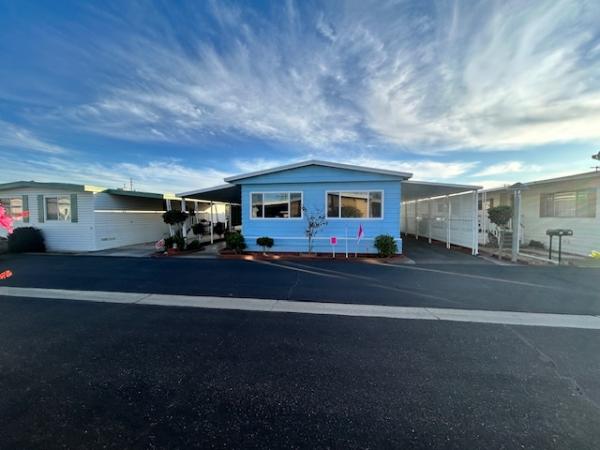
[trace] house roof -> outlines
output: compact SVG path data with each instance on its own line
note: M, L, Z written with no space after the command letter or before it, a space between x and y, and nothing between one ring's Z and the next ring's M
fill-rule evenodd
M237 204L241 203L241 186L239 185L229 183L216 186L190 191L178 194L179 196L198 200L222 202L227 203L233 203Z
M402 201L411 201L431 198L462 193L469 191L475 191L481 189L482 186L443 183L419 181L408 180L402 182Z
M46 182L24 181L15 181L17 182L12 182L0 184L0 191L5 190L29 188L52 189L66 190L78 192L100 192L104 190L104 188L96 186L66 183Z
M240 181L246 179L278 172L310 166L314 165L318 166L349 170L381 174L395 176L402 179L407 179L412 177L412 173L395 171L384 169L375 168L331 162L319 160L308 160L301 162L275 167L269 169L242 174L225 178L225 181L229 183Z
M174 194L168 193L163 194L157 193L146 192L138 191L132 191L121 189L108 189L101 191L108 194L115 195L134 197L148 198L155 199L161 199L180 200L182 199Z
M553 183L557 183L569 181L573 181L591 178L598 178L600 183L600 171L592 171L560 177L553 178L540 180L524 183L515 183L525 187L534 186L542 184ZM513 185L508 185L500 187L487 189L483 190L483 192L495 192L504 191L510 189Z
M21 181L0 184L0 191L29 188L38 189L51 189L75 192L84 192L105 193L113 195L161 199L165 199L180 200L180 198L170 193L160 194L162 193L155 193L135 191L131 191L120 189L107 189L103 187L89 185L65 183L49 182Z

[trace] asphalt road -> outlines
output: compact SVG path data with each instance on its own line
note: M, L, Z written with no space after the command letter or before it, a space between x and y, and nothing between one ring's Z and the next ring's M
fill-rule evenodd
M597 287L600 276L600 269L587 269L568 267L516 266L498 266L468 255L444 251L438 257L430 252L417 259L416 265L392 265L326 261L308 262L264 262L235 260L156 258L151 259L89 256L27 255L0 257L0 268L10 268L14 273L13 277L2 282L6 286L95 290L197 295L248 297L310 301L412 306L581 314L600 314L600 294Z
M0 448L381 448L522 448L598 448L600 443L600 382L599 331L436 322L192 309L7 298L0 298Z

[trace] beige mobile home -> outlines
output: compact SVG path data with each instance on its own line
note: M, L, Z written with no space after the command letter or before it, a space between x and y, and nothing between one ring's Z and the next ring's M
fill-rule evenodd
M519 241L523 245L528 245L533 241L544 244L547 248L549 239L545 232L550 229L569 229L573 231L573 236L563 238L563 251L576 255L587 256L594 250L600 250L600 172L589 172L570 176L524 183L521 192L521 197ZM479 196L480 224L479 228L480 244L485 245L488 241L489 235L497 232L487 217L487 209L494 206L514 204L514 190L508 187L482 191Z

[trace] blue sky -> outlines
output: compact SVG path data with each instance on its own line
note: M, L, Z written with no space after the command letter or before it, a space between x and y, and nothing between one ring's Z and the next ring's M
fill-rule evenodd
M181 191L221 183L224 176L310 158L412 171L416 179L494 185L588 171L593 164L591 154L600 150L600 1L524 1L440 2L413 1L297 2L160 2L0 1L0 182L22 179L81 182L111 187L123 186L131 177L139 190Z

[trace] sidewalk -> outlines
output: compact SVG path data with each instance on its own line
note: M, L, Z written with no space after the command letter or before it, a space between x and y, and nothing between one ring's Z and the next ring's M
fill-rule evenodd
M250 298L178 295L120 292L4 287L0 287L0 296L94 302L176 307L230 310L257 311L276 313L292 313L394 319L444 321L565 328L571 328L600 330L600 317L593 315L583 315L472 310L445 308L391 306L376 305L312 302Z

